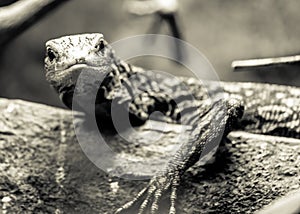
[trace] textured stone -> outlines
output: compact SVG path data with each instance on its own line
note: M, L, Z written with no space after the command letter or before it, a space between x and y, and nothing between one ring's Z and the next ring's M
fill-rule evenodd
M0 213L112 213L114 210L133 198L147 183L146 181L134 181L121 179L108 175L91 163L81 150L74 133L71 112L53 107L16 100L0 99ZM300 184L299 159L300 143L296 140L289 142L289 138L272 138L240 132L232 132L217 153L214 161L203 166L196 166L192 168L185 174L179 190L178 203L179 213L252 213L292 190L298 189ZM118 137L111 136L112 146L118 148L132 157L141 155L146 147L126 144ZM164 143L174 144L173 139L176 127L170 126L170 135L164 136ZM140 139L145 145L146 139ZM138 141L135 137L131 139Z

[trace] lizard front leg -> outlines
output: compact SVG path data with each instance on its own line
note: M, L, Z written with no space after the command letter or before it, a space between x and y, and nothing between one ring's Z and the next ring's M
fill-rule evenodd
M181 176L186 170L198 161L206 144L209 144L227 135L239 118L241 118L243 113L243 107L240 101L235 99L231 99L225 102L225 108L224 106L224 102L220 101L216 102L213 106L201 105L202 114L200 115L198 123L193 125L193 129L191 133L191 139L186 143L182 145L175 155L169 162L165 170L160 172L150 180L149 184L132 200L119 209L118 209L116 213L125 213L127 212L132 213L134 208L138 205L138 213L152 213L150 214L158 213L159 209L159 203L163 195L167 195L170 202L169 214L176 214L175 203L177 196L177 189L180 182Z

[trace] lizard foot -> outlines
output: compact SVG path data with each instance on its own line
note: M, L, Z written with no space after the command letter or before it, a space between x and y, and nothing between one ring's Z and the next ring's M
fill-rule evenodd
M132 213L133 210L139 214L146 213L157 214L159 210L159 205L162 197L168 195L170 202L169 214L176 214L175 203L177 196L177 188L179 184L180 179L179 175L169 174L166 175L161 175L153 177L149 183L147 187L140 191L136 198L129 202L124 205L116 211L116 214L127 213Z

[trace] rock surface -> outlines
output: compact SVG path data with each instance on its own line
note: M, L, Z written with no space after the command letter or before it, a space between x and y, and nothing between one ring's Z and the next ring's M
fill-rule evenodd
M17 100L0 99L0 213L111 213L126 202L133 198L136 193L147 184L147 181L126 180L111 176L96 167L83 153L78 143L74 132L71 111L65 110L43 105ZM178 201L179 213L253 213L277 198L289 192L300 188L300 141L280 138L267 137L240 132L232 132L217 153L214 161L202 166L195 166L186 173L180 187ZM147 142L147 139L138 139L133 137L133 144L124 144L119 136L110 136L113 147L132 157L142 156L148 147L147 146L139 148L136 143ZM165 145L177 146L174 140L178 126L169 125L167 134L161 142ZM155 133L161 134L161 130L153 128L151 136ZM149 127L140 127L141 132L149 132ZM152 145L152 149L165 147L160 145Z

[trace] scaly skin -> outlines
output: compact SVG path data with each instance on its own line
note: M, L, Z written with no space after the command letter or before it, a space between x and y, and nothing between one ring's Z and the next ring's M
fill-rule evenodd
M48 41L46 45L47 51L45 62L46 78L59 94L62 100L68 107L72 109L72 99L76 82L80 73L90 69L94 75L103 76L104 80L100 86L95 104L97 118L111 118L110 106L113 100L117 98L119 107L128 111L132 123L141 125L155 110L163 113L158 119L168 122L180 123L191 125L193 129L190 140L180 148L164 170L153 177L146 188L139 193L137 197L116 211L132 213L132 208L137 207L139 213L149 212L154 213L159 213L159 202L163 194L169 196L170 202L169 213L175 213L176 192L182 174L199 159L205 146L222 139L238 122L239 128L252 132L267 134L281 135L289 137L299 137L299 106L290 107L290 103L274 99L267 99L274 93L269 90L264 91L261 85L252 83L244 84L224 83L225 94L218 90L212 97L208 96L199 80L188 78L180 78L181 84L177 84L175 80L159 76L154 79L153 74L124 62L116 57L113 50L104 39L102 34L84 34L64 37ZM300 89L290 88L298 93L289 96L299 104ZM87 86L80 86L81 95L88 97L90 92ZM245 115L239 124L238 121L243 115L244 107L243 102L245 106ZM277 96L282 96L288 92L279 91ZM215 83L211 83L212 89ZM255 92L261 96L255 96ZM268 85L269 89L273 87ZM286 108L290 110L285 112Z

